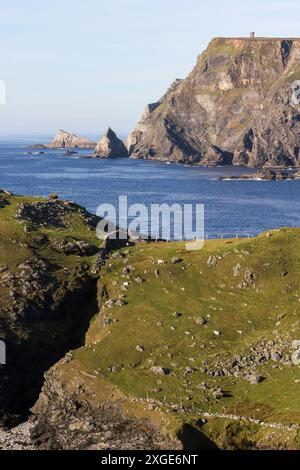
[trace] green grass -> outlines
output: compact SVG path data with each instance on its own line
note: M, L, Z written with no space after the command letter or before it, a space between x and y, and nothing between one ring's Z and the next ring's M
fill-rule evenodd
M121 250L123 259L109 258L101 273L98 288L101 311L93 319L86 334L85 346L73 352L73 360L60 366L63 381L72 389L74 375L83 371L91 375L89 400L104 400L118 395L129 414L159 421L163 418L164 424L173 435L186 423L195 424L204 412L236 414L269 422L300 423L299 383L300 367L281 364L275 370L273 360L255 368L266 379L258 385L252 385L240 377L213 377L202 371L206 360L211 368L218 359L231 358L235 355L250 355L252 346L263 339L273 340L277 334L292 339L300 339L300 266L300 229L283 229L272 233L268 238L265 233L254 239L208 241L202 251L186 252L184 243L143 243ZM102 242L95 238L94 230L85 223L77 211L71 214L65 228L51 227L34 227L33 231L24 231L24 226L14 218L19 202L35 202L39 199L2 196L9 203L0 209L0 231L1 265L7 264L10 271L14 271L18 264L35 256L42 257L55 265L55 275L63 281L68 277L63 268L73 268L83 263L92 264L94 257L67 256L52 249L51 240L61 240L67 238L84 240L101 248ZM261 447L298 447L299 441L296 431L278 431L275 440L274 430L257 426L247 421L240 423L227 419L214 417L200 429L221 448L246 448L257 444ZM238 287L247 268L256 274L256 285L243 290ZM113 300L125 294L126 306L110 308L105 306L104 290ZM31 238L37 234L47 235L49 242L41 247L31 248ZM212 389L220 387L227 395L218 401L209 390L203 390L200 386L203 381ZM165 376L156 375L150 370L153 365L169 368L171 373ZM149 398L163 403L157 411L149 410L147 405ZM134 268L128 280L122 273L124 266L129 264ZM218 257L217 267L208 267L207 262L209 256ZM0 308L5 309L6 288L2 286ZM204 326L196 325L195 318L203 316L208 320ZM233 276L233 268L239 262L243 271L237 276ZM171 262L173 256L182 257L182 262L175 264ZM131 282L126 292L121 290L122 282ZM103 321L106 316L114 322L109 326L104 326ZM194 368L196 372L185 375L186 367ZM141 284L134 281L137 276L146 280ZM144 352L137 352L136 345L144 346ZM177 404L177 410L171 410L168 404ZM173 315L175 311L183 313L178 318ZM222 336L215 336L214 330L220 331ZM185 413L178 412L178 408L185 408ZM158 265L158 260L165 260L163 265Z
M229 377L212 377L200 371L204 360L214 361L216 353L223 357L249 353L251 346L263 338L273 339L276 331L280 334L290 334L292 339L300 338L299 306L300 286L299 275L300 269L299 230L286 229L273 233L269 239L264 234L253 240L209 241L201 252L186 252L182 243L158 243L142 244L130 249L129 262L134 268L130 286L126 294L127 305L110 309L103 306L100 315L93 321L87 336L87 345L76 352L76 359L88 370L99 374L126 395L141 398L151 398L184 405L199 411L234 413L243 412L244 416L285 423L300 423L299 384L295 384L295 380L300 379L300 371L298 367L281 366L274 370L272 361L255 369L267 378L260 385L252 385L241 378ZM105 286L110 298L117 298L121 293L120 286L125 280L121 273L125 262L111 260L104 270L100 283L99 292ZM238 262L244 268L251 268L257 275L256 287L242 290L236 287L242 276L233 277L233 268ZM203 381L214 387L220 387L229 395L219 401L198 387ZM172 374L163 377L157 376L149 369L153 364L172 369ZM208 256L213 254L221 257L217 267L212 269L207 266ZM201 315L207 317L208 323L204 326L198 326L193 320ZM115 321L110 327L103 327L104 315ZM169 261L176 255L183 258L183 263L173 264ZM137 276L146 278L146 283L138 284L133 280ZM197 371L184 377L186 367L193 367ZM136 350L136 345L143 345L145 350L142 354ZM157 259L164 259L167 263L158 267ZM182 312L182 317L176 318L172 315L176 311ZM281 292L288 284L290 289L288 295ZM222 335L216 338L213 330L221 331ZM117 372L108 372L111 366L117 367ZM282 313L286 314L278 325L278 318ZM161 270L158 279L154 273L155 269ZM283 271L289 272L285 278L280 275ZM237 330L245 331L242 336Z
M65 228L55 227L43 227L32 224L28 222L21 224L16 218L17 207L21 203L25 204L28 203L45 202L45 199L41 198L14 196L8 196L2 193L0 196L0 203L4 206L0 208L0 267L6 266L10 272L15 272L18 265L36 257L41 258L52 264L55 277L62 282L70 280L75 273L66 273L65 268L75 268L83 264L92 265L95 256L66 255L65 253L59 253L52 247L52 242L66 239L73 240L83 240L100 249L102 245L102 241L98 240L95 236L95 229L87 225L81 216L79 210L75 210L71 214L67 216ZM0 313L5 317L6 305L9 289L3 285L0 285ZM46 235L48 239L46 243L41 246L33 244L33 238L40 235Z
M225 42L225 40L219 39L215 39L210 42L210 43L207 49L207 51L209 56L216 55L228 55L234 57L241 54L241 48L237 47L235 47L232 43Z

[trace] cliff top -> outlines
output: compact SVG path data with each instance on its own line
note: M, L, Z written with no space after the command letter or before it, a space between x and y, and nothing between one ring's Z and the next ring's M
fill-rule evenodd
M300 37L216 37L212 39L215 40L213 39L220 40L235 40L254 41L271 41L269 42L276 41L281 41L290 40L294 41L296 40L300 40Z

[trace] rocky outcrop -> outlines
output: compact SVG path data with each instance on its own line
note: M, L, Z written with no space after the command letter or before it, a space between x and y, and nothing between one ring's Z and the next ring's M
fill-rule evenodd
M110 127L108 129L97 144L95 148L94 155L92 156L99 158L124 158L128 157L128 152L126 147L123 141L117 137L114 131Z
M1 231L2 249L0 259L0 338L5 341L7 364L0 364L0 425L12 425L27 415L29 407L33 405L42 385L44 372L71 348L80 344L85 330L91 317L97 309L96 292L96 280L98 276L95 263L99 264L98 255L104 257L103 242L92 236L99 220L75 204L66 201L25 198L14 196L7 192L0 192L0 226L7 225L5 239Z
M112 389L109 397L102 397L97 403L94 387L95 386L93 376L82 371L78 371L71 362L72 356L68 355L45 375L45 382L39 398L32 411L36 417L36 422L31 432L32 445L37 449L48 450L102 450L106 449L123 450L146 450L171 448L176 449L181 449L183 445L176 439L171 437L161 428L154 426L151 420L130 415L126 409L126 401ZM72 379L65 382L66 377L59 367L71 373ZM103 391L108 386L103 385Z
M34 148L85 148L89 149L90 148L94 148L96 144L89 139L84 137L80 137L72 133L59 129L57 134L51 144L37 144L31 147Z
M235 176L224 176L220 177L220 180L251 180L258 181L256 180L271 181L294 180L300 178L300 172L292 173L286 171L280 170L264 169L254 173L244 173L238 176L234 175Z
M255 39L239 38L214 38L198 59L196 66L185 80L177 80L158 102L148 105L139 123L129 136L127 143L131 157L204 165L228 164L241 165L252 167L300 166L300 108L295 80L300 80L300 39L259 38Z

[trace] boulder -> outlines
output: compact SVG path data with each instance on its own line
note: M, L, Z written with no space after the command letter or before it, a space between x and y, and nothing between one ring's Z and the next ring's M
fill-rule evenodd
M254 374L249 374L245 376L245 379L251 384L255 385L261 383L264 379L263 377L257 374L253 373Z
M170 369L165 368L160 366L152 366L150 370L155 374L157 375L161 375L163 376L167 375L171 372Z

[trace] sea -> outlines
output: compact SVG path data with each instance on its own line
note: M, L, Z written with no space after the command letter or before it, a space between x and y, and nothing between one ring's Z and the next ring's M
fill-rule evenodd
M127 196L129 204L145 204L150 210L151 204L193 204L204 204L205 238L230 237L238 236L252 237L263 231L283 227L300 227L300 180L270 181L220 180L220 177L238 175L245 172L245 168L223 166L217 167L201 167L142 160L120 159L112 160L81 158L91 154L92 150L75 150L79 153L65 156L66 149L30 149L29 146L38 142L51 142L51 137L32 137L0 138L0 188L9 190L19 195L47 196L54 191L61 198L71 200L83 206L92 213L96 213L98 206L102 204L111 204L117 208L120 196Z

